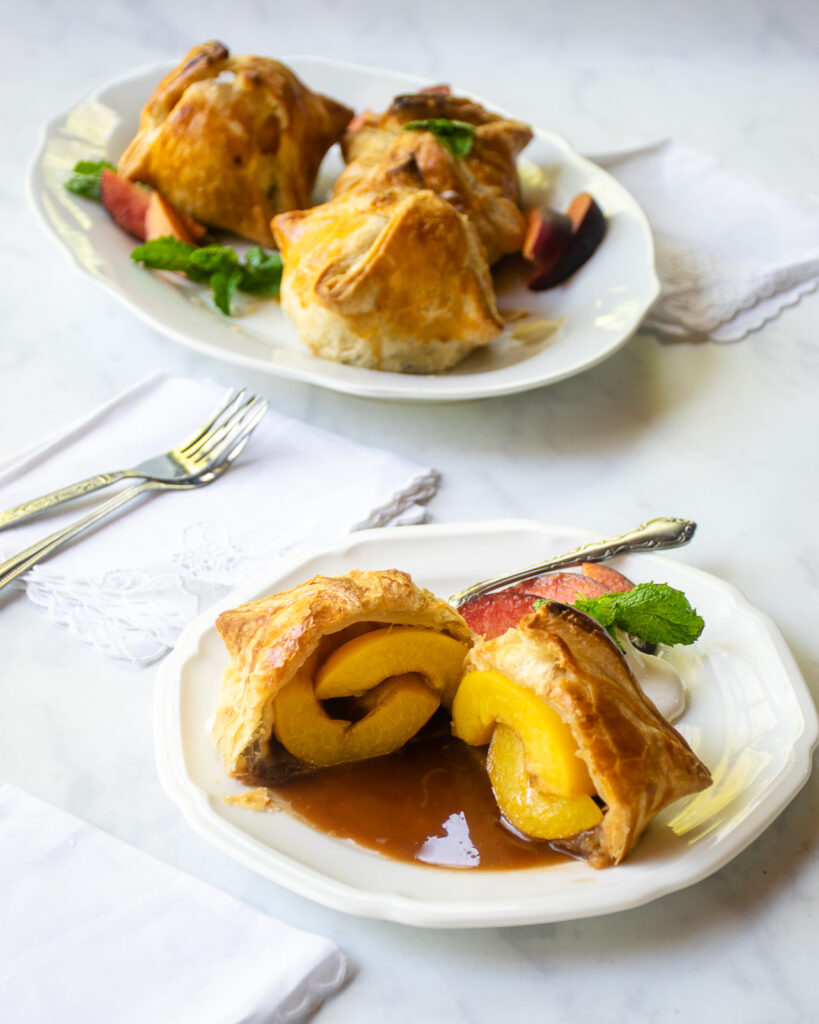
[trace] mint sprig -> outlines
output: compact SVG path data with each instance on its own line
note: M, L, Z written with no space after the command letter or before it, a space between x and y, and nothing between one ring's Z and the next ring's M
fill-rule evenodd
M74 194L87 198L99 200L102 172L106 168L116 172L116 166L107 160L94 161L82 160L75 164L72 175L64 182L64 187Z
M151 240L135 248L130 255L132 259L151 269L181 272L196 282L210 284L215 304L225 315L230 315L232 298L237 289L256 295L275 296L279 293L282 270L282 261L279 252L267 252L258 246L248 249L244 264L231 246L217 245L197 246L169 236Z
M664 583L641 583L629 591L618 593L609 593L596 598L579 598L574 606L594 618L609 631L619 629L649 644L662 643L668 645L690 645L698 639L704 627L704 621L691 606L684 593Z
M467 156L473 146L475 134L475 126L462 121L444 118L431 118L433 119L415 120L403 124L403 130L431 132L455 156L462 157Z

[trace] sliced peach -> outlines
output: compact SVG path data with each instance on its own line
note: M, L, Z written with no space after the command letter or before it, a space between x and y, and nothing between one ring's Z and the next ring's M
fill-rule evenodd
M171 236L190 244L194 244L195 238L189 229L185 218L177 212L167 200L157 192L151 192L145 218L145 240L150 240L162 237Z
M100 187L100 196L103 206L117 223L135 237L141 240L146 240L146 216L152 193L148 190L127 179L120 176L106 167L102 172Z
M570 729L553 707L533 691L492 670L467 672L457 692L452 707L453 733L471 745L483 745L489 743L496 725L503 724L515 731L523 745L527 772L534 777L542 790L553 795L571 797L594 794L595 790L585 763L578 755L576 742Z
M302 669L277 695L274 702L274 733L279 742L295 757L316 767L323 767L382 756L400 748L428 721L441 701L418 674L407 674L385 680L367 695L373 708L357 722L331 718L316 697L310 671Z
M573 225L570 217L553 210L544 210L534 207L525 212L525 231L522 255L536 264L539 273L544 273L555 267L564 256L572 239Z
M593 598L601 596L608 592L608 588L600 582L577 573L556 571L519 584L520 590L543 599L558 601L567 604L572 604L579 598Z
M560 796L544 792L535 782L526 769L524 747L516 732L507 726L498 723L494 730L487 758L487 769L497 803L505 818L519 831L528 836L548 840L569 837L596 825L602 820L602 811L590 795Z
M359 696L389 677L415 671L426 678L430 687L439 695L443 704L449 706L460 681L468 645L444 634L421 628L403 626L378 629L351 640L335 650L321 666L316 675L315 692L319 700L342 696Z
M608 592L621 593L634 589L634 583L622 574L608 566L598 563L582 563L581 570L584 575L602 584Z
M585 263L595 251L605 235L607 223L604 214L590 193L581 193L573 199L567 211L567 215L572 225L571 239L561 258L554 263L537 267L534 275L528 283L528 287L533 290L544 290L562 283Z
M491 639L501 635L509 629L517 626L523 616L532 612L535 597L520 590L516 587L481 596L472 600L461 606L459 610L472 630L486 639Z

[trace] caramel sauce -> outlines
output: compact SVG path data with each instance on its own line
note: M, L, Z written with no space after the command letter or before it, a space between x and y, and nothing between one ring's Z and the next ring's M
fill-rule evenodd
M267 787L277 800L312 827L338 839L345 839L394 859L439 867L493 870L538 867L566 860L546 843L525 839L502 822L486 771L484 750L468 746L439 729L427 729L397 752L374 759L333 767L274 784L257 773L251 781Z

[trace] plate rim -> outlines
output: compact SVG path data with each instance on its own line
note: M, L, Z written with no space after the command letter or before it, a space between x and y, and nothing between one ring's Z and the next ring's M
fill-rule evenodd
M761 627L778 658L802 716L802 730L793 744L792 755L773 782L765 807L722 840L719 847L701 852L682 863L688 870L682 874L666 864L656 878L648 876L639 892L622 885L620 894L604 892L602 904L546 909L533 900L524 908L513 901L496 901L493 907L422 899L401 893L364 890L295 861L218 816L209 806L210 797L185 772L179 705L183 666L195 655L205 634L214 629L214 617L220 611L244 602L311 559L324 555L341 554L350 546L373 541L386 542L392 534L446 538L452 535L539 531L545 535L568 532L581 540L600 536L592 530L548 524L525 517L370 529L348 534L331 543L306 546L267 567L198 616L186 629L157 672L154 707L154 736L156 765L162 788L197 833L231 857L262 876L322 905L356 916L385 920L420 927L464 928L518 926L584 919L632 909L693 885L717 872L758 838L803 788L811 773L813 752L819 742L819 715L804 678L778 627L768 615L753 606L731 583L686 563L674 562L686 573L723 592ZM661 564L670 560L658 554L641 554L641 562ZM628 862L616 868L620 878L628 872Z
M359 397L420 403L462 401L506 396L538 389L583 373L617 353L638 330L660 291L653 234L647 216L634 196L608 172L577 151L566 138L548 129L532 126L536 135L547 140L578 166L592 168L595 174L603 174L627 199L629 216L639 227L646 258L645 297L634 319L604 351L561 371L533 377L494 383L486 378L499 371L490 369L468 377L440 374L405 374L371 371L378 376L340 380L312 370L270 362L239 352L221 350L146 310L125 288L103 273L84 266L53 224L37 185L43 173L42 162L49 140L60 132L68 117L78 106L110 90L149 75L161 75L176 65L170 60L141 65L101 83L66 109L40 125L36 148L28 163L25 179L26 199L40 227L65 255L76 272L111 294L138 319L159 333L202 355L255 371ZM279 58L284 62L313 62L317 65L361 74L399 76L423 85L428 79L413 73L308 54L295 54ZM501 107L467 90L458 90L462 94L509 116ZM428 386L430 381L436 382L433 389Z

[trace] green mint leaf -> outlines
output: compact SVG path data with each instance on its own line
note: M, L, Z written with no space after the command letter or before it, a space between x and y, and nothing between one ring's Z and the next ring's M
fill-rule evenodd
M253 294L264 296L277 296L279 292L283 265L280 253L276 251L268 253L259 246L254 246L247 251L239 285L240 290Z
M652 582L637 585L634 589L623 593L610 593L597 598L581 598L574 603L577 608L594 618L610 631L619 629L648 643L680 644L685 645L692 644L700 635L704 627L704 621L691 606L684 594L666 584Z
M420 131L428 131L435 135L444 146L455 156L464 157L471 151L474 142L475 126L465 122L443 118L410 121L403 126L403 130Z
M259 246L250 247L243 265L233 247L220 245L197 246L169 236L145 242L132 251L131 258L151 269L182 272L197 283L208 283L212 289L215 304L225 315L230 315L231 300L237 288L256 295L271 296L278 295L282 271L282 261L279 252L268 253Z
M533 610L536 611L538 610L546 604L547 604L547 600L543 598L536 598L533 603Z
M131 257L134 261L143 263L147 268L159 270L177 271L187 273L191 265L191 256L198 249L195 245L181 241L173 236L165 236L160 238L151 240L135 248L131 253ZM210 275L206 273L197 280L207 280Z
M96 161L83 160L76 163L71 176L65 181L64 186L68 191L86 198L99 200L101 179L103 169L107 168L116 172L115 165L106 160Z
M209 278L215 304L224 314L229 316L232 297L242 277L242 269L237 265L226 269L219 270Z
M187 273L194 281L209 280L214 273L221 272L226 273L239 266L239 259L235 251L231 247L222 245L210 245L194 248L190 255L190 267Z

